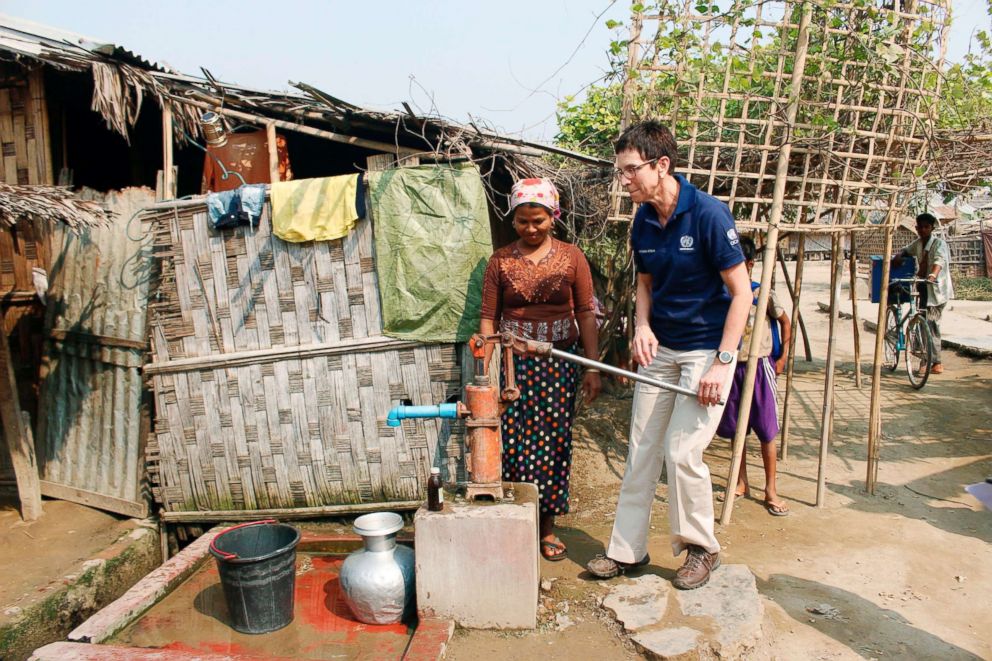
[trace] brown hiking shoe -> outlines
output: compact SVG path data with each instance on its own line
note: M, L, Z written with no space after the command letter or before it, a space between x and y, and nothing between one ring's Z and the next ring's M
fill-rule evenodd
M588 563L586 568L593 577L607 579L647 565L650 561L650 556L646 554L642 560L634 563L627 563L614 560L602 554L598 554Z
M677 572L673 584L677 589L684 590L696 589L703 586L708 582L711 572L717 569L720 565L719 553L708 553L699 545L689 545L686 560L682 566Z

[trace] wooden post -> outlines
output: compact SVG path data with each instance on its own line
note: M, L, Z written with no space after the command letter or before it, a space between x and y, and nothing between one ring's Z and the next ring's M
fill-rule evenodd
M163 199L167 200L176 199L176 179L174 169L173 130L173 113L171 103L163 102L162 114L163 128L162 138L163 150L163 177L162 181Z
M762 275L744 382L742 387L737 428L734 436L732 458L728 476L726 494L720 520L721 525L728 525L731 519L735 495L736 480L743 459L744 445L750 414L760 346L768 329L766 310L768 306L772 278L775 268L779 223L783 214L785 194L792 144L786 137L779 150L775 181L762 262ZM810 5L804 5L798 31L795 60L791 80L788 105L786 109L787 124L792 125L796 120L809 41L809 27L812 10Z
M272 123L278 128L313 136L344 144L348 144L370 150L399 156L424 154L423 150L419 150L371 140L341 134L311 127L298 123L275 119L263 119L256 115L185 98L173 97L178 102L194 107L214 112L253 125Z
M811 346L804 319L798 307L799 293L801 286L802 269L804 262L805 233L800 233L797 256L796 273L796 284L794 288L786 266L784 254L779 248L778 257L782 267L785 283L790 297L796 303L792 320L793 336L801 332L803 340L806 362L812 361Z
M849 235L849 246L850 252L849 259L850 283L852 310L852 325L854 345L855 384L858 390L862 390L861 357L861 349L859 319L857 287L856 233L852 230Z
M268 157L270 177L270 182L275 183L280 181L279 165L279 161L277 143L276 127L274 123L270 122L266 124L266 136L268 152Z
M892 208L887 219L885 246L883 253L882 275L880 289L873 361L868 436L866 484L866 491L873 496L877 479L879 451L881 438L880 392L881 382L881 368L883 359L889 278L894 228L890 221L893 215Z
M834 391L835 383L834 374L836 358L836 328L839 315L839 304L843 264L841 246L841 235L835 233L832 238L831 266L832 270L832 284L830 296L830 312L829 331L821 427L820 449L816 497L816 507L823 507L825 499L825 476L830 436L832 432L832 419L834 404Z
M2 311L0 311L0 417L16 480L21 509L21 516L26 521L34 521L43 514L41 497L40 480L33 441L27 416L22 416L10 351Z
M800 302L804 262L805 244L806 234L800 233L797 252L795 289L790 286L790 292L792 299L792 314L791 321L793 330L788 349L786 385L783 409L783 422L780 447L780 457L783 461L787 459L788 453L792 397L794 374L795 351L798 332L796 330L797 324L801 323ZM807 360L812 360L808 338L804 335L806 344ZM788 275L783 258L783 271L785 275L787 285L789 284Z

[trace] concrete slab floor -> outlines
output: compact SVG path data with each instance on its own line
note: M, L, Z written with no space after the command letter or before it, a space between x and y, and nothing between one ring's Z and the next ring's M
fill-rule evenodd
M239 634L229 626L226 606L215 562L208 557L194 574L107 644L196 653L208 653L277 659L399 659L403 657L415 628L406 624L374 626L355 622L343 598L337 575L345 556L299 553L297 558L296 599L295 619L290 625L278 631L261 635Z

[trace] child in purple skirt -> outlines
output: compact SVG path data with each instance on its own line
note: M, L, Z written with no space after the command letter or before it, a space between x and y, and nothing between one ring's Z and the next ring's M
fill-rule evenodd
M780 304L773 289L770 293L767 313L771 320L777 320L781 329L780 356L776 359L771 355L773 351L772 333L768 331L760 348L748 432L753 431L760 441L762 459L766 478L764 503L767 511L774 516L785 516L789 514L788 506L778 498L776 486L776 450L774 441L779 431L776 385L776 375L783 372L791 335L790 319ZM732 439L736 432L750 341L753 332L757 298L754 299L744 333L731 388L717 434L721 438ZM749 276L752 271L757 250L752 239L742 236L741 243ZM746 469L746 456L741 464L736 487L737 497L750 495Z

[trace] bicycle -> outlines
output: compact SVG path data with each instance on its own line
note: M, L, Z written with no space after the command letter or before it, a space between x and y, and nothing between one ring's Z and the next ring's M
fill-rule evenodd
M933 365L933 338L926 316L925 310L918 309L918 292L915 285L928 282L918 278L905 278L891 281L890 286L884 338L884 358L883 365L889 372L894 372L898 366L900 352L904 352L907 371L911 386L915 389L920 389L926 384ZM909 306L908 313L903 317L903 307L907 302Z

